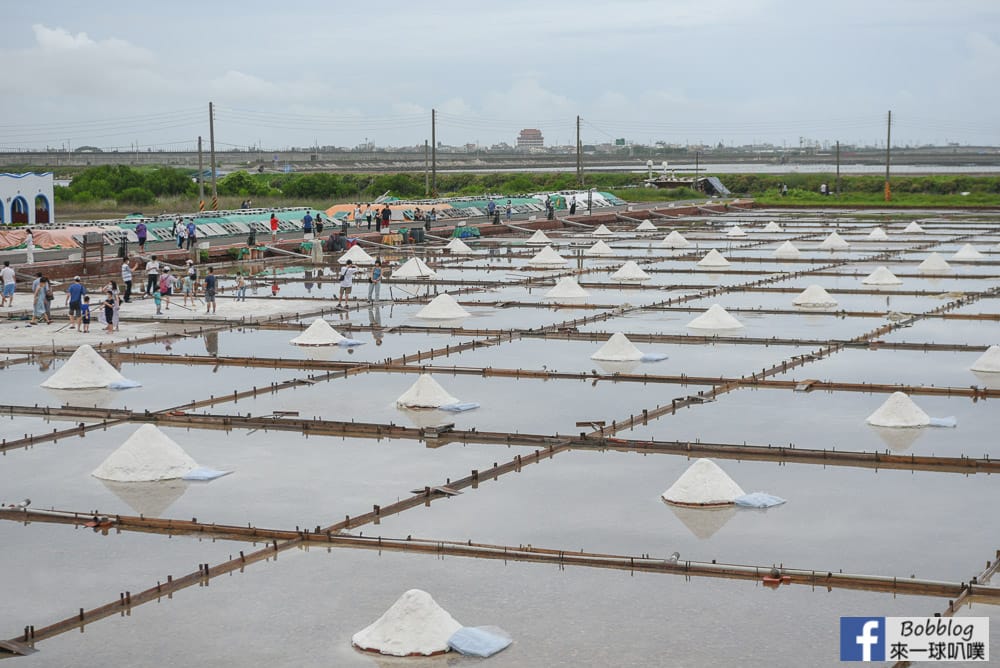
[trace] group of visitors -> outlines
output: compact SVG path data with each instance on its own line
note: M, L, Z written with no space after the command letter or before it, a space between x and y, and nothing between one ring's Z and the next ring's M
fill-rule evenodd
M346 260L339 272L339 291L336 308L347 308L353 287L353 281L358 269L351 260ZM380 289L383 276L382 262L379 257L375 262L370 275L367 299L369 303L378 302L380 298Z
M186 248L189 250L193 248L197 239L197 229L193 219L189 219L186 224L182 218L178 218L174 224L172 231L173 235L176 240L178 249L184 248L186 242ZM140 252L142 251L144 244L140 246Z

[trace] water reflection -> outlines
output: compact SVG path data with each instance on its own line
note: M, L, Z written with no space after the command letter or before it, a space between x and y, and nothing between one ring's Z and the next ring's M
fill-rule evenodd
M103 485L137 514L149 517L161 517L169 507L185 493L190 483L179 479L151 482L117 482L101 479Z
M712 507L698 508L679 506L671 504L661 499L664 504L668 506L678 520L696 537L701 540L706 540L710 538L729 522L737 512L735 506Z

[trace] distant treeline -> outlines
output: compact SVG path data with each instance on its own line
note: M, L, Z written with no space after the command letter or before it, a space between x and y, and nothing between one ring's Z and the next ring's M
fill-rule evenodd
M387 192L396 197L419 198L425 195L425 175L416 173L376 174L339 174L321 173L257 174L238 170L220 179L217 187L220 195L248 198L279 198L306 201L370 201ZM198 190L193 171L166 167L137 169L120 165L88 168L75 176L68 187L56 186L55 193L57 202L87 203L108 200L131 205L149 205L164 197L197 197ZM481 195L488 193L507 195L578 188L574 173L449 173L437 175L437 192L443 196ZM892 192L933 195L954 195L967 192L982 195L1000 194L1000 176L943 175L939 176L892 176ZM774 195L784 184L792 191L818 192L821 183L827 183L832 191L836 183L832 174L730 174L718 176L735 195L748 196ZM586 187L615 191L627 198L629 188L640 185L643 174L617 173L586 173ZM883 192L884 180L881 175L842 176L839 187L844 194L873 194ZM651 193L645 192L641 198L648 199ZM664 199L671 198L665 190Z

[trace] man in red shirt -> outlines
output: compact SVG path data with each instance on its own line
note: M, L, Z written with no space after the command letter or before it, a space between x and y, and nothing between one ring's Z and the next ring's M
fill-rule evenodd
M279 222L277 217L275 213L272 213L270 220L270 226L272 237L272 243L275 243L277 240L277 235Z

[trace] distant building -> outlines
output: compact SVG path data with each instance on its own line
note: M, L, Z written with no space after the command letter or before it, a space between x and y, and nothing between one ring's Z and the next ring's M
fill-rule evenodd
M526 129L521 130L517 139L516 145L518 149L539 149L544 147L544 139L540 130L536 129Z
M54 221L54 185L52 173L30 173L18 174L2 173L0 177L0 224L7 225L13 224L32 225L50 223Z

